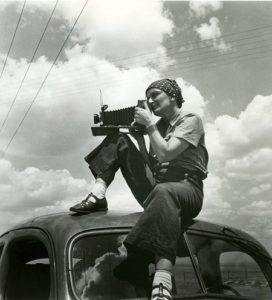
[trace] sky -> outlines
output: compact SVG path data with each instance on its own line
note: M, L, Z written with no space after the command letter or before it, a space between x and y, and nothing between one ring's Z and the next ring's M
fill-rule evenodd
M272 225L270 221L272 210L271 190L272 136L272 83L271 36L272 2L168 1L89 0L81 13L85 1L25 1L4 1L0 1L0 143L0 233L22 220L43 214L66 211L91 190L94 180L84 158L104 137L93 137L90 128L93 123L93 114L100 111L100 88L103 95L103 101L112 109L132 106L145 97L145 89L152 81L166 77L175 79L180 84L185 101L183 109L198 113L203 119L206 135L206 142L210 157L208 178L204 182L204 206L198 218L233 226L243 229L258 238L272 253ZM109 209L116 209L138 211L142 210L133 197L119 171L107 193Z

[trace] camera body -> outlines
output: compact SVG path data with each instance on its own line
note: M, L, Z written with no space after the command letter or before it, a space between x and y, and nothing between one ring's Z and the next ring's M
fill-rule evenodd
M142 133L144 128L140 124L135 124L131 125L134 121L135 107L140 107L145 109L145 105L144 103L148 100L138 100L136 106L128 107L110 111L106 111L108 107L107 105L103 105L99 114L94 114L94 124L100 124L97 126L91 127L94 136L105 135L116 132L119 132L119 129L130 129L135 130Z

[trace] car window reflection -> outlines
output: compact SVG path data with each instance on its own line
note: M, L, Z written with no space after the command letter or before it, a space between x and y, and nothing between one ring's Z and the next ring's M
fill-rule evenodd
M254 256L241 246L242 244L237 243L223 239L219 239L197 235L188 235L191 247L198 263L199 268L205 284L209 292L217 293L227 295L246 296L253 297L259 300L264 300L271 299L271 290L265 275L267 266L262 259L258 259L258 257Z

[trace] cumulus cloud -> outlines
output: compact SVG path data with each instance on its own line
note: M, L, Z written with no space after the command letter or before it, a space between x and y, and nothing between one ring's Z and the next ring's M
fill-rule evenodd
M125 70L121 70L107 61L96 58L82 51L82 47L77 45L71 49L66 51L69 60L56 65L46 83L18 134L14 143L16 147L11 146L9 150L13 155L44 156L56 156L77 153L86 147L86 142L90 137L90 127L93 117L93 113L98 113L100 109L99 90L102 89L104 104L109 104L109 109L113 109L135 105L137 100L145 97L144 91L149 84L160 77L159 73L153 69L141 67ZM2 133L1 147L4 148L18 125L30 102L33 98L51 64L46 58L40 57L32 66L29 74L18 97L14 108ZM27 67L26 60L16 61L10 59L2 83L5 89L1 89L0 94L2 101L0 115L0 119L3 120L9 109L12 97L16 92L23 72ZM178 81L181 85L186 102L184 107L203 115L206 102L197 88L179 78ZM96 143L94 138L91 143Z
M183 97L186 100L183 104L183 109L187 111L191 111L196 113L203 117L205 113L205 109L207 104L208 104L208 101L206 101L200 92L195 86L181 78L178 78L177 81L181 88Z
M169 61L162 43L164 36L172 34L173 24L171 17L164 9L162 2L150 1L107 1L90 1L72 36L72 45L68 45L65 51L65 60L58 62L49 77L36 102L9 150L9 158L24 166L19 169L6 160L0 160L0 194L6 200L1 203L1 231L23 218L54 211L67 210L69 206L79 201L84 194L90 191L92 180L80 179L73 175L71 171L78 164L78 158L100 142L101 138L91 138L90 125L94 113L99 111L99 88L103 93L104 102L111 109L134 105L138 99L143 98L145 89L150 82L159 78L161 69L166 67ZM205 201L200 217L216 220L223 223L244 224L250 223L246 230L254 232L254 228L265 228L264 232L268 234L272 232L271 226L259 224L253 217L255 212L264 220L271 216L270 206L271 174L269 168L271 164L271 130L272 96L255 96L246 109L237 116L222 115L206 125L206 139L210 157L210 174L205 183ZM47 57L39 57L32 66L14 109L1 136L0 150L6 145L42 81L51 64ZM25 59L16 60L9 58L5 73L1 80L0 99L0 121L4 117L15 94L28 63ZM109 208L114 209L141 210L140 206L132 196L120 174L117 175L108 192ZM194 111L204 118L207 103L198 88L182 78L175 78L181 86L185 100L184 109ZM229 46L223 41L219 20L213 16L208 23L204 23L195 29L201 39L220 51L225 51ZM69 29L84 2L78 1L75 9L74 1L60 1L55 17L60 21L64 31ZM190 7L196 17L203 17L223 7L221 2L190 2ZM50 12L55 2L49 1L34 1L27 4L26 9L31 9L32 13ZM25 167L27 162L35 162L35 167ZM9 4L5 2L0 9L4 10ZM145 57L137 54L153 53ZM2 64L5 56L1 55ZM121 57L128 60L117 60Z
M28 218L32 218L40 215L64 211L68 211L69 207L79 202L89 192L94 181L91 183L84 179L73 177L67 169L57 170L51 169L47 170L34 167L28 167L22 170L16 169L8 160L0 159L0 194L2 200L0 204L0 233L19 222ZM110 194L109 209L117 210L138 211L142 210L140 206L129 191L122 179L118 176L117 180L110 188L108 193Z
M162 2L154 1L131 1L121 0L113 1L103 0L95 1L89 1L74 30L71 38L74 43L78 43L84 45L84 51L89 53L94 56L107 59L120 65L120 57L124 64L144 65L151 63L161 63L161 67L169 64L167 54L162 44L165 35L171 36L174 25L169 12L165 10ZM60 1L54 14L54 19L61 20L67 31L71 28L82 7L86 1L81 0L79 1ZM29 12L43 14L51 12L54 2L50 1L32 1L24 8Z
M104 102L111 108L130 106L136 104L138 99L143 99L145 89L148 83L159 76L156 71L141 67L130 70L121 70L109 63L80 52L80 48L76 47L68 52L69 62L67 62L56 66L27 118L21 131L16 138L16 142L19 148L13 147L14 154L23 153L31 155L55 155L66 154L79 148L90 138L90 125L93 113L100 111L99 96L99 88L103 91ZM3 132L1 146L4 147L20 121L30 102L33 98L51 64L46 59L40 58L32 67L28 79L25 83ZM5 117L17 88L20 83L21 73L27 66L26 62L15 63L11 59L2 84L7 88L0 90L2 100L0 116L1 120ZM28 137L32 137L31 144ZM18 69L18 73L13 72Z
M256 187L257 186L252 187L249 191L249 194L254 195L258 195L271 189L271 184L267 183L269 184L260 184L260 185Z
M197 17L199 18L204 17L210 13L221 9L223 8L223 3L220 1L190 1L189 4L190 9L193 14Z
M0 205L1 217L1 222L0 227L1 232L20 220L46 213L60 211L65 209L79 197L87 193L87 183L85 179L73 178L68 170L40 170L34 167L28 167L22 170L19 170L13 167L9 161L2 159L0 161L0 192L2 201Z
M221 36L222 36L221 30L220 27L220 22L218 18L214 17L210 18L209 23L202 23L199 27L195 27L194 29L196 33L197 33L201 40L208 44L211 44L214 48L215 49L224 52L230 49L231 46L225 42Z
M263 148L271 148L272 144L271 139L268 138L272 131L272 125L270 121L272 110L272 95L265 96L259 95L254 97L254 98L241 113L237 117L233 117L226 115L219 116L214 122L206 125L207 135L207 140L212 158L228 159L242 155L249 154L249 152ZM269 150L265 150L266 154Z
M229 159L225 164L225 168L224 170L227 175L231 177L237 177L241 179L249 179L253 177L259 178L259 180L263 180L267 178L272 178L272 172L271 168L272 158L272 148L263 148L251 152L240 158Z
M199 216L202 219L211 220L215 221L222 222L222 215L228 218L232 211L231 205L223 196L223 190L225 183L226 185L226 180L215 173L210 173L204 183L204 193L205 195L202 209Z
M236 117L225 115L219 116L211 123L206 124L206 139L210 157L210 170L213 182L206 181L206 190L204 203L206 210L203 215L204 217L209 216L223 223L227 224L231 223L235 226L243 228L264 242L266 237L271 235L271 226L267 224L267 220L271 218L271 186L272 174L271 170L272 160L272 148L271 139L268 138L272 132L272 128L269 121L272 111L272 95L264 96L259 95L254 97L244 110ZM210 205L210 196L213 202L218 196L220 200L218 210ZM227 203L230 207L224 207L222 203ZM272 250L272 244L266 243Z

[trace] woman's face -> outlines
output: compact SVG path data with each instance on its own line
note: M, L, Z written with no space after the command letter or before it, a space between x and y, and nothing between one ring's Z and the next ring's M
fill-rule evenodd
M154 114L158 116L162 116L166 113L172 110L173 105L175 102L175 100L167 95L165 92L157 88L151 88L151 89L147 91L147 97L148 103Z

